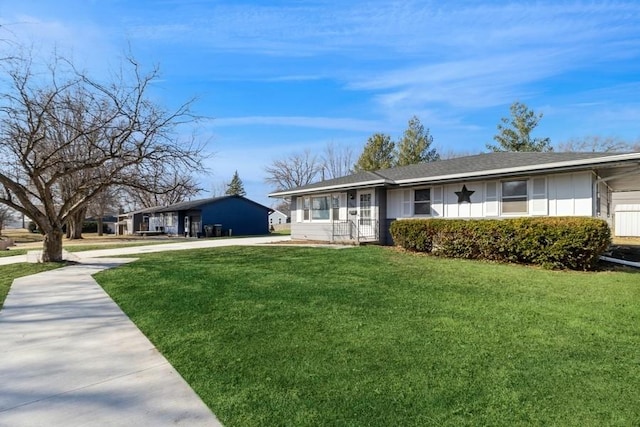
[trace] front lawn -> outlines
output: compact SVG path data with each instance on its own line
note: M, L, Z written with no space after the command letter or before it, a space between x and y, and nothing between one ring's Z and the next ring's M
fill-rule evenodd
M408 254L381 247L338 249L291 247L241 247L143 255L140 261L96 275L102 285L187 380L227 427L276 425L473 426L555 425L570 426L639 425L640 417L640 275L628 272L587 273L547 271L526 267L444 259Z

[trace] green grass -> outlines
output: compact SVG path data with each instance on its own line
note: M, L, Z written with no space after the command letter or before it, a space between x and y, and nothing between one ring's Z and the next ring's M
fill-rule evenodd
M343 249L284 247L244 247L142 255L140 261L98 274L97 279L228 427L276 425L321 426L503 426L558 425L567 426L640 425L640 275L629 272L584 273L548 271L525 267L443 259L413 255L378 247Z
M38 273L60 267L64 267L64 264L50 263L29 264L25 263L20 263L3 266L0 266L0 308L2 307L7 294L14 279L25 276Z
M286 228L286 229L275 230L270 232L270 234L275 235L291 235L291 230L290 228Z
M9 249L11 250L6 250L0 251L0 257L7 257L20 255L24 255L29 251L26 249Z

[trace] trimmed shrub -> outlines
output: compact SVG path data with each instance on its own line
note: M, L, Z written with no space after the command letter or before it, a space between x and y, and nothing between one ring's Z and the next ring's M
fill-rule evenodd
M408 250L432 253L439 256L472 259L480 259L538 265L548 268L584 270L593 269L602 253L606 250L611 241L611 232L606 222L600 219L585 217L537 217L529 218L464 220L452 219L437 219L397 220L391 224L390 232L396 244Z

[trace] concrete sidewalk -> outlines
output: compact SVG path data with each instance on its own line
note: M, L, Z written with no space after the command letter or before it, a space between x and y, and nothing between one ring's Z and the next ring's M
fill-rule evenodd
M13 284L0 315L0 427L38 426L220 426L219 421L183 379L92 278L91 274L130 261L125 259L82 260L80 264L18 279Z
M231 246L239 246L286 242L291 240L290 236L275 236L248 237L244 238L206 239L188 239L180 240L170 243L162 243L158 244L134 246L121 248L92 250L70 253L70 258L74 260L103 257L129 255L168 251ZM0 257L0 266L17 263L27 262L27 255L18 255L14 256Z
M90 426L220 426L220 422L183 379L93 279L92 275L107 268L115 267L132 260L121 258L92 258L100 256L113 256L166 251L238 245L252 245L288 241L290 236L267 236L255 238L205 240L188 240L167 244L87 251L70 254L78 264L21 278L14 281L0 314L0 427L55 426L71 427ZM0 265L26 261L26 256L0 258Z

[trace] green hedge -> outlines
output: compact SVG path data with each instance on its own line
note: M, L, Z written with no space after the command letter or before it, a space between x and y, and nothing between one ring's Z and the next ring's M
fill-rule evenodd
M599 257L607 248L611 241L611 232L606 222L599 219L584 217L538 217L495 220L486 219L474 220L438 219L397 220L391 224L390 231L396 245L412 251L428 252L441 256L472 259L481 259L539 265L548 268L583 270L593 269Z

